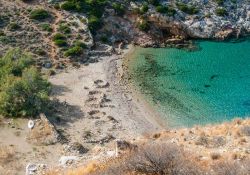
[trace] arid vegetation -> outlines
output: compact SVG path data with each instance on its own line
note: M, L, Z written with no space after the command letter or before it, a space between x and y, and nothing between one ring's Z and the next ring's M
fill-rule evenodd
M171 130L147 136L132 143L124 143L123 147L118 157L113 157L97 161L91 161L85 165L75 169L70 169L65 172L66 175L98 175L100 174L107 175L183 175L189 174L191 175L248 175L250 172L250 168L248 165L250 162L250 158L248 150L249 142L249 137L248 133L250 120L235 119L233 122L212 126L200 127L196 127L188 129ZM56 174L60 174L61 170L52 170Z
M208 165L204 164L196 159L194 154L191 154L185 151L175 144L164 142L151 142L151 141L138 146L135 150L126 153L118 158L111 159L106 162L101 163L97 163L91 162L84 166L74 170L70 170L66 171L66 175L109 175L176 175L200 175L204 174L209 175L245 175L249 174L250 170L248 165L250 162L250 158L240 161L218 160L214 157L213 159L215 162ZM59 171L53 170L55 171L50 171L45 175L49 175L52 173L60 175Z
M14 158L15 153L14 148L10 147L11 146L6 146L0 145L0 165L2 165L6 164Z

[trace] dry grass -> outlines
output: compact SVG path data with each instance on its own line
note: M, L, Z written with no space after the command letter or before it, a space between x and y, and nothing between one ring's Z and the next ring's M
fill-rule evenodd
M215 173L215 174L222 175L249 175L250 173L250 159L242 161L241 162L237 161L224 161L217 164L212 167Z
M67 173L67 175L87 175L95 172L96 171L98 170L96 169L101 169L100 165L97 164L93 162L92 162L87 165L83 167L78 168L75 170L69 170Z
M44 174L47 175L88 175L95 172L99 169L100 170L103 165L102 164L98 164L94 162L91 162L87 164L87 165L79 167L79 168L74 169L70 169L63 172L59 169L53 169L49 170Z
M15 153L14 148L13 148L9 146L0 146L0 164L3 165L4 165L13 160Z
M56 169L50 169L52 170L48 170L45 175L63 175L63 174L60 170Z

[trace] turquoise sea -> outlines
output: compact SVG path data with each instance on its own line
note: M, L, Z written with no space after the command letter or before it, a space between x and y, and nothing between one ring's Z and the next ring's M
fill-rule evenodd
M201 41L196 41L197 46L201 49L194 51L187 51L182 49L168 48L137 48L129 62L129 72L132 82L135 86L144 96L147 102L151 104L161 115L165 120L169 127L176 127L191 126L199 124L217 123L237 117L245 118L250 116L250 40L246 39L242 42L223 42Z

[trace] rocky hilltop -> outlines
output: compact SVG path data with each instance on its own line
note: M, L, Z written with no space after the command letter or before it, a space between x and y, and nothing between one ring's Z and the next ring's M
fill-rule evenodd
M214 0L210 1L202 0L161 1L156 0L118 1L120 0L90 2L86 1L50 0L28 1L29 0L17 1L10 1L0 0L0 50L2 54L11 47L19 47L32 53L38 60L37 64L39 68L51 69L55 71L66 67L69 65L77 66L76 63L85 62L93 57L104 54L110 54L116 49L117 53L122 46L121 43L133 43L144 47L151 46L165 46L168 44L185 43L184 40L195 38L224 40L233 37L238 37L246 35L250 30L250 5L248 0Z

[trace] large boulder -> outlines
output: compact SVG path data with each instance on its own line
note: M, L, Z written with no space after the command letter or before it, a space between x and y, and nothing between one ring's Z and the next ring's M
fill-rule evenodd
M38 145L44 145L55 144L59 139L59 135L56 130L54 126L50 122L44 114L40 114L40 119L38 119L34 121L34 125L30 130L27 137L28 142Z

